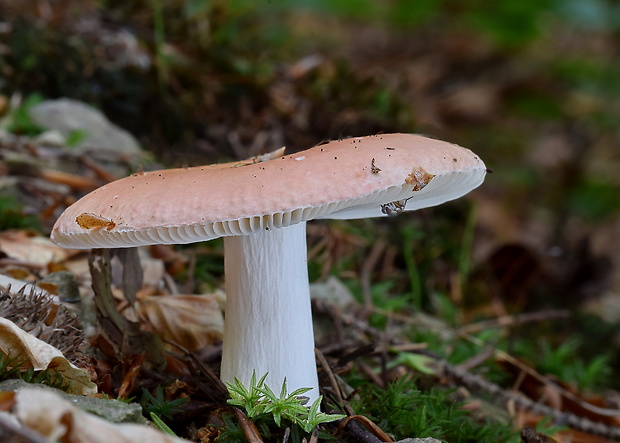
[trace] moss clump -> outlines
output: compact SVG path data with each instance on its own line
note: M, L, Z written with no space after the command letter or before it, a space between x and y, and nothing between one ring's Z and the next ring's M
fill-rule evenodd
M352 404L357 413L367 416L384 430L394 435L398 440L410 437L430 437L454 443L476 442L480 443L511 442L519 442L519 435L511 427L488 419L480 420L472 416L470 412L463 408L464 404L454 399L453 391L433 389L427 392L420 390L414 380L398 379L383 390L374 385L363 386L360 390L359 400Z

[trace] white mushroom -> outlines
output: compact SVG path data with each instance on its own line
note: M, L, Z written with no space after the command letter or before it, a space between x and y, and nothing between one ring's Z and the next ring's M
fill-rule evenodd
M69 207L58 220L52 232L52 240L62 246L74 248L103 248L158 244L192 243L225 236L226 309L221 378L229 383L236 377L247 385L253 372L260 376L269 373L266 383L277 393L286 377L289 391L302 387L313 388L308 394L311 402L319 395L315 363L306 256L305 222L317 218L358 218L383 216L436 205L462 196L482 183L486 169L484 163L471 151L453 144L411 134L386 134L330 142L293 155L241 166L219 165L149 172L130 176L99 188Z

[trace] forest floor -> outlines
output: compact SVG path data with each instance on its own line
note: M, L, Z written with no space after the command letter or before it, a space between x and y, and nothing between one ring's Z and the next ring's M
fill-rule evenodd
M449 442L603 442L620 440L619 352L620 310L620 254L617 244L620 220L617 136L616 35L606 27L578 27L565 9L556 17L548 6L533 6L520 17L519 33L508 25L514 11L429 6L427 12L392 9L341 10L334 6L288 8L247 2L156 1L151 4L84 1L0 1L0 286L0 315L52 346L31 343L9 324L0 330L0 378L42 382L78 395L114 399L142 407L144 417L179 437L195 441L396 441L411 437L430 437ZM226 403L229 391L218 379L223 333L223 246L221 240L183 246L145 246L133 253L94 254L57 247L48 238L61 211L86 193L126 175L144 170L242 160L286 146L293 153L327 140L385 132L420 132L474 149L492 171L479 189L454 203L379 220L319 221L308 224L309 268L323 412L346 415L304 430L310 418L302 413L279 423L272 413L258 414ZM0 430L39 442L42 434L86 439L89 432L136 436L118 424L101 428L53 396L31 411L27 393L0 395L0 407L18 419L17 424L0 420ZM60 410L57 422L41 430L41 418ZM89 426L67 426L68 415Z

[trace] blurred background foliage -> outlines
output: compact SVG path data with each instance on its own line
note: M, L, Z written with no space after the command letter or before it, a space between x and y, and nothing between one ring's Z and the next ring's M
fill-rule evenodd
M546 308L569 308L574 316L509 331L524 338L548 333L549 343L522 352L540 354L544 368L563 367L567 354L583 352L588 359L604 355L608 365L617 369L620 340L620 210L620 130L620 3L604 0L529 0L490 2L479 0L288 0L19 0L0 0L0 92L6 96L75 98L97 106L114 122L133 133L166 166L190 165L251 156L286 145L289 152L309 147L323 140L396 131L423 133L471 148L493 169L483 187L458 202L391 219L313 224L309 229L312 278L317 281L336 274L368 305L387 310L426 310L457 326L488 317ZM207 282L222 269L202 256L197 267ZM558 350L559 365L544 361L550 347ZM583 334L563 348L557 346L573 334ZM36 131L25 121L15 132Z

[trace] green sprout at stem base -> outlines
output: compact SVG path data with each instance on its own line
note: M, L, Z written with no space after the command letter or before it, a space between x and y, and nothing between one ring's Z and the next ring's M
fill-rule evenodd
M265 384L266 374L257 381L255 372L251 378L249 387L245 387L236 377L233 383L227 383L227 387L231 397L228 401L229 404L243 408L250 419L265 414L271 414L277 426L281 427L282 418L301 427L305 432L309 433L320 424L341 419L347 416L339 414L328 414L318 411L323 397L318 397L309 407L305 405L304 393L308 392L312 388L299 388L288 395L285 378L279 397Z

